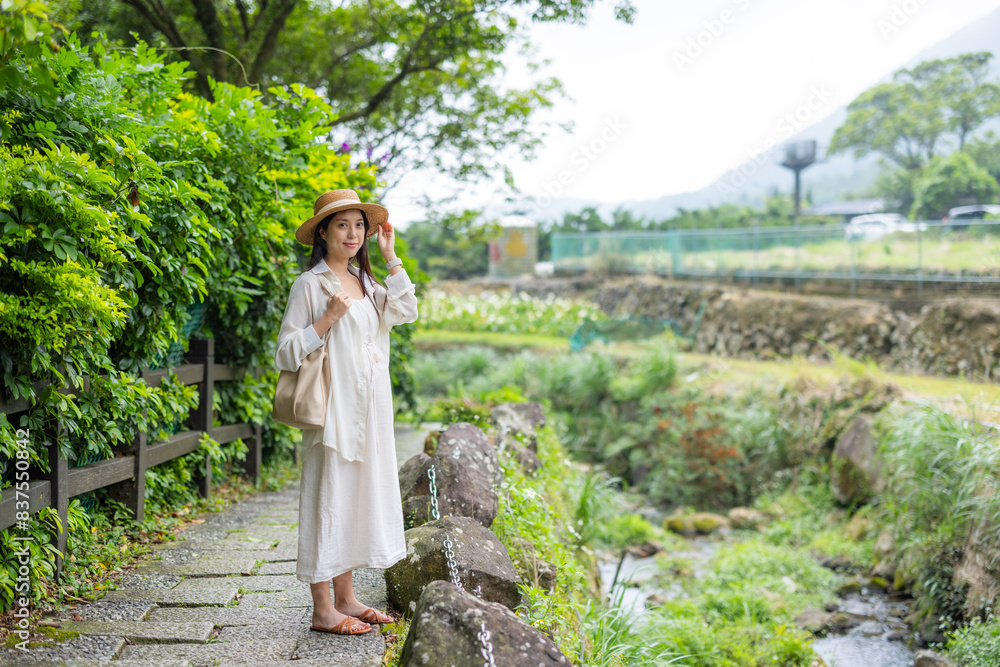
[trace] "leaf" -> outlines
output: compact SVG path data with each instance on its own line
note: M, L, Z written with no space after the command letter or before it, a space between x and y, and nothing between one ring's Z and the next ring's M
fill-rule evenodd
M38 33L37 28L33 20L28 16L26 14L23 18L23 24L25 36L28 41L34 41L34 40Z

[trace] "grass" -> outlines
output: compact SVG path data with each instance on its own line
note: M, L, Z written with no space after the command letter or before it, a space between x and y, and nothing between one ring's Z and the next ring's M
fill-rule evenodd
M679 376L696 381L724 390L727 386L770 380L789 382L802 378L821 383L833 383L863 372L899 386L905 398L931 400L942 407L966 411L970 402L985 405L1000 404L1000 384L968 380L964 378L915 375L885 371L872 364L841 359L823 364L799 357L783 360L753 360L729 358L689 352L679 355L680 365ZM488 347L502 351L530 350L560 352L569 350L568 339L540 335L426 330L414 333L414 341L420 349L427 350L446 347L474 345ZM605 345L594 344L611 356L629 358L643 354L647 346L640 342L622 342ZM1000 423L1000 411L993 418ZM980 418L987 419L987 415L980 413Z
M853 245L854 263L860 273L899 273L916 274L920 263L927 277L944 272L953 273L968 272L995 275L1000 264L1000 234L978 233L955 233L949 229L931 228L923 233L922 242L916 233L898 232L874 241L859 240ZM752 234L737 237L721 237L715 241L720 244L727 243L741 246L733 249L724 248L681 252L682 270L731 272L735 270L786 271L820 272L849 271L852 264L852 246L842 235L822 240L804 240L797 249L790 233L784 244L754 251ZM617 269L630 265L637 268L662 270L672 265L673 259L670 252L662 250L647 251L631 254L624 252L609 252L570 259L571 263L582 264L598 271L612 262Z
M488 346L503 350L512 350L531 349L561 351L569 351L569 343L567 338L535 334L511 334L495 332L480 332L433 330L416 330L413 335L413 341L419 349L424 350L461 345L479 345Z

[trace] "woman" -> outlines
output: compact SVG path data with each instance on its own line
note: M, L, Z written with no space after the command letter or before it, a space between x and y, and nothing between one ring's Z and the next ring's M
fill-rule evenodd
M337 190L322 194L314 203L314 216L297 228L296 239L313 247L308 269L293 282L278 338L275 363L279 370L297 370L307 355L327 341L331 386L325 427L303 431L296 578L310 584L313 601L312 629L339 634L363 634L371 631L371 624L392 622L392 618L359 602L353 590L352 570L364 567L387 568L405 556L402 509L397 478L389 358L389 329L394 325L416 321L418 308L413 286L394 251L394 231L383 206L361 202L354 190ZM377 243L390 272L384 287L372 277L366 239L377 232Z

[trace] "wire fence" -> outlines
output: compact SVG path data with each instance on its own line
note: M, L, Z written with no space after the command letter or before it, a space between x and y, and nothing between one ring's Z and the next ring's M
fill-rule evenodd
M760 279L814 280L819 279L850 281L853 294L859 281L911 282L922 292L924 284L1000 284L1000 220L971 221L924 221L904 223L890 227L845 225L761 227L735 229L588 233L553 233L551 242L553 267L557 273L588 272L611 274L653 274L676 278L705 277L755 282Z

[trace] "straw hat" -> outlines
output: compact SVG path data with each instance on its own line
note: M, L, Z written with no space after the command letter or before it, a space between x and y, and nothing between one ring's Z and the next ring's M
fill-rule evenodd
M378 204L361 202L357 193L351 189L342 189L325 192L314 201L314 216L302 223L295 232L295 236L298 241L306 245L312 245L316 227L318 223L328 216L341 210L358 209L364 211L370 225L368 236L376 234L380 225L386 222L388 218L388 209Z

